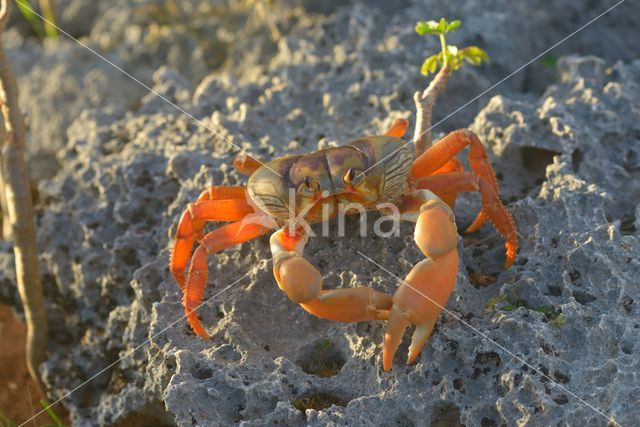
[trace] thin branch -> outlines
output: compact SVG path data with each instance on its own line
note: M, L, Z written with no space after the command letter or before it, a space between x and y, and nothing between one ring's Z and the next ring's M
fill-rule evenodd
M0 230L2 234L0 238L8 241L12 239L12 230L11 223L9 219L9 213L5 190L4 177L6 175L2 170L2 163L0 160L0 212L2 224ZM5 139L5 132L4 123L0 115L0 145Z
M428 149L431 145L432 110L439 95L445 91L452 70L447 63L446 55L444 55L444 61L442 67L428 86L423 92L416 91L414 95L414 102L416 106L416 123L413 140L415 145L416 157Z
M17 287L23 304L27 327L26 355L28 368L31 376L41 389L45 391L39 373L39 366L45 360L48 332L48 328L39 273L38 260L36 250L34 220L34 211L32 203L28 171L24 156L24 120L18 106L18 89L2 44L2 33L11 13L11 0L0 0L0 108L3 121L4 139L2 146L2 158L5 189L14 243Z

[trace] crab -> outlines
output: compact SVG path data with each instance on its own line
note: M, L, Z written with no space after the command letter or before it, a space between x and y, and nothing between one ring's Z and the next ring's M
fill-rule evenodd
M277 230L270 237L274 276L279 287L292 301L317 317L340 322L387 321L383 347L382 364L385 371L391 370L394 357L406 329L412 325L416 326L408 352L407 364L414 362L428 338L455 285L458 267L457 230L452 207L459 192L480 192L482 201L481 210L466 232L477 230L488 218L506 241L506 269L514 263L518 245L514 221L499 197L497 180L478 136L468 129L454 131L423 151L401 139L410 123L404 119L396 119L383 135L363 137L344 146L325 149L308 154L286 156L263 163L250 156L240 156L233 162L236 169L249 176L247 186L213 186L203 191L197 200L185 209L178 224L170 261L170 270L183 292L183 303L190 326L200 337L209 338L196 313L208 280L206 256ZM322 274L302 255L310 234L309 228L291 219L293 214L311 224L337 215L341 206L357 203L370 211L384 203L394 203L400 213L400 219L415 223L414 241L426 258L414 266L392 296L368 287L324 289ZM455 155L468 146L470 171L466 171ZM205 234L204 226L208 221L234 221ZM192 248L197 241L197 246L191 257Z

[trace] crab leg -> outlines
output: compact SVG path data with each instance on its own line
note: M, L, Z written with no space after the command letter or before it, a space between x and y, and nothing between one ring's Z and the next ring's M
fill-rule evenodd
M409 349L407 363L411 363L416 359L427 340L439 315L446 303L454 287L458 270L457 235L454 217L450 209L443 201L429 190L420 190L404 195L401 219L416 222L414 237L415 242L427 259L416 264L406 277L395 293L384 340L383 355L383 370L391 369L394 355L401 341L406 328L412 324L416 326Z
M418 188L427 188L437 194L446 196L460 192L480 192L482 199L482 209L498 231L506 241L506 255L505 268L509 268L515 260L518 242L512 217L506 209L493 189L487 181L483 178L468 172L458 172L444 175L436 175L423 178L416 181Z
M456 157L453 157L443 166L435 171L431 176L434 176L443 174L447 174L455 172L464 172L464 168L460 162ZM449 207L453 208L457 197L457 192L441 193L434 191ZM425 188L419 186L417 188Z
M466 146L470 146L469 163L474 173L484 181L483 187L489 186L498 198L499 190L495 174L489 162L485 151L477 135L468 129L461 129L448 134L415 160L410 173L411 179L416 180L423 179L437 172L451 159ZM485 206L483 196L483 206L473 222L465 231L470 232L477 230L489 217L488 210L503 209L504 213L500 217L494 216L496 220L504 221L499 224L492 219L493 223L507 240L506 244L507 250L507 265L512 265L517 249L517 240L513 221L501 202L494 206ZM446 198L454 197L450 195Z
M234 159L233 164L234 168L244 175L248 176L252 174L260 167L264 164L252 156L244 153L241 153Z
M266 233L271 229L258 224L250 223L246 224L241 221L237 221L223 226L209 233L201 239L200 244L196 249L192 257L185 288L184 286L183 303L188 321L194 331L203 338L209 338L209 336L202 326L200 321L196 314L196 310L202 299L203 292L208 279L208 275L206 259L206 255L215 253L225 248L248 241Z
M390 127L386 130L385 135L390 136L401 138L405 133L409 125L409 121L405 119L398 118L393 121Z
M271 235L271 248L273 256L274 275L279 286L293 302L300 304L302 308L318 317L330 320L345 322L356 322L368 320L387 320L391 306L391 297L385 294L366 287L346 288L327 290L322 290L322 278L320 272L310 263L302 257L303 250L309 238L302 230L296 231L295 236L290 236L288 228L284 228Z
M185 286L184 271L187 265L194 242L202 237L202 232L206 221L233 221L241 219L249 213L254 212L253 208L247 203L245 194L246 190L244 187L232 187L214 186L203 191L196 202L189 205L182 215L178 225L170 262L170 270L182 290Z

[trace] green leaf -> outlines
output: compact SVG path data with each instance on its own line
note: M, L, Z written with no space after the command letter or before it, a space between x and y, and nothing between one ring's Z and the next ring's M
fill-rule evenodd
M415 29L416 33L422 36L429 34L440 34L438 29L439 23L435 21L431 20L429 21L420 21L416 23Z
M455 20L451 22L446 26L445 32L452 32L458 29L461 25L461 21L459 20Z
M427 23L422 21L420 21L416 23L415 27L415 31L418 35L423 36L429 33L430 29Z
M446 29L447 23L447 22L444 17L440 19L440 20L437 27L439 35L440 34L444 34Z
M58 37L58 33L57 28L55 24L55 15L53 9L50 7L43 8L43 13L45 20L43 20L43 28L45 33L48 38L54 39Z
M438 63L438 57L437 55L433 55L424 60L421 69L421 74L426 76L430 73L435 73Z
M471 64L477 66L484 62L488 62L489 58L488 54L482 49L476 46L470 46L465 48L460 51L461 56Z
M40 399L39 402L50 418L55 424L55 427L64 427L64 425L56 414L51 405L44 399Z
M456 70L461 67L462 63L460 56L460 52L456 46L451 45L447 45L446 48L447 50L446 55L448 67L452 70Z
M45 37L45 32L39 18L35 13L33 8L28 0L16 0L16 4L19 10L26 20L29 22L39 38L42 39Z

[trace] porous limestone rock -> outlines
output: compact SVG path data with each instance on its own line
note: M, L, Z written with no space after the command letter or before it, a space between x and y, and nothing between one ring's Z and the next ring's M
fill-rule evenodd
M56 152L57 175L38 184L38 243L51 332L50 354L42 369L53 399L81 387L64 399L74 425L229 425L326 425L553 425L576 419L586 425L606 425L603 414L626 426L640 418L637 346L640 263L640 60L633 61L632 17L638 5L630 2L563 44L561 52L600 55L562 57L553 69L537 62L451 117L435 131L470 125L482 138L519 231L520 251L514 267L503 271L504 243L491 226L460 238L461 261L456 289L416 365L406 366L407 341L400 348L392 372L382 372L380 358L384 322L342 324L316 319L288 300L278 289L270 271L268 238L262 238L208 257L210 277L200 315L213 340L201 340L185 325L180 291L167 270L170 246L180 212L208 185L240 185L247 181L230 166L239 145L263 158L310 151L384 130L394 117L413 118L412 93L427 82L417 74L421 57L438 43L414 36L412 26L417 18L460 17L465 25L450 41L483 45L493 59L490 66L456 73L436 108L436 122L607 7L607 1L593 2L592 9L563 2L467 2L407 1L392 9L387 2L305 2L284 15L288 2L275 2L272 16L283 36L275 43L263 18L225 3L245 27L196 2L186 2L178 23L167 22L152 30L157 8L130 21L124 14L148 3L118 4L98 13L88 41L154 88L150 94L63 37L31 52L19 47L36 44L14 33L10 53L19 70L23 104L30 120L31 155ZM413 243L411 225L402 225L402 238L359 237L357 219L348 219L346 237L336 237L338 224L330 223L331 236L312 239L305 252L324 274L326 288L365 285L390 293L398 286L394 278L358 254L358 250L402 278L422 256ZM2 300L16 305L10 247L0 249ZM472 220L479 208L478 195L462 195L455 209L460 229ZM189 21L221 43L207 51L185 26ZM309 402L333 404L324 409L297 410ZM220 55L216 66L206 62L206 51ZM377 216L367 217L369 231ZM56 78L63 92L50 86Z

